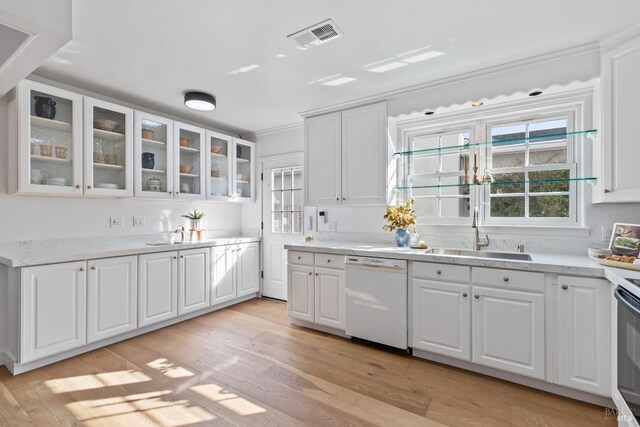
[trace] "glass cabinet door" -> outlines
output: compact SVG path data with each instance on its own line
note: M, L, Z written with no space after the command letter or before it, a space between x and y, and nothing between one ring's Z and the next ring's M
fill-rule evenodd
M170 198L174 197L173 162L173 124L171 120L141 112L135 111L135 141L134 145L135 169L134 187L135 186L135 197Z
M125 197L133 196L133 169L132 165L133 149L133 110L109 103L85 97L84 108L85 131L84 146L85 163L84 172L85 195L105 195Z
M179 123L174 123L174 142L176 143L175 158L175 165L176 177L174 186L176 197L186 199L203 199L206 193L204 182L205 172L205 159L203 155L205 150L205 131L199 128Z
M255 144L253 143L234 138L235 153L234 154L234 181L233 190L235 199L245 201L251 201L254 197L254 166Z
M19 85L19 118L20 126L19 145L20 161L21 165L18 192L49 194L82 194L82 148L81 144L82 104L82 96L66 91L35 82L25 81Z
M207 180L207 198L211 200L229 200L231 192L230 182L232 170L232 137L209 131L207 133L207 146L206 150L210 153L208 167L210 177Z

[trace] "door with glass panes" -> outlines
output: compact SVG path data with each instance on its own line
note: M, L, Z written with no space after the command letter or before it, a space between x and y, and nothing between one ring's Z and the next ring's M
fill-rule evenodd
M263 263L264 279L262 296L283 300L287 300L287 259L285 245L299 243L303 240L303 172L302 168L303 156L297 156L293 158L264 161L262 165L263 249L264 258Z

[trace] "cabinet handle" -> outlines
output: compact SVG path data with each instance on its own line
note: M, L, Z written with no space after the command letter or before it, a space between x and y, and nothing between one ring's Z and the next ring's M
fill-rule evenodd
M339 201L341 199L337 197L336 200L337 201Z
M505 276L504 278L503 276L503 281L505 282L509 282L509 277Z
M170 195L173 193L170 191L168 191L168 194Z
M301 258L301 256L297 256L297 260L300 260Z
M342 200L345 201L346 199L347 198L343 197Z
M91 266L91 270L96 270L96 266Z
M315 276L318 276L319 274L320 273L315 273Z
M308 275L311 276L312 274L312 272L309 272Z
M329 259L328 258L327 263L330 263L332 261Z
M79 185L75 185L76 190L77 189L80 189L80 185L78 184Z
M441 270L437 270L436 273L437 275L441 275L442 273L442 271Z
M465 299L468 295L466 292L462 294L462 295Z
M173 256L173 259L177 259L177 256Z
M610 190L608 189L604 189L604 193L610 193Z
M568 285L564 284L560 287L564 290L567 290L568 289Z
M181 255L180 258L183 259L184 257L185 256Z
M84 267L80 267L79 271L82 272L86 271L85 270L85 268Z
M479 299L480 296L477 294L475 294L474 297L475 299Z
M87 189L91 189L92 187L93 186L89 185L88 184Z

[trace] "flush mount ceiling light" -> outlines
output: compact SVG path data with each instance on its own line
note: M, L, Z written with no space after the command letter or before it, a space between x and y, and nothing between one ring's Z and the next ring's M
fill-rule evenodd
M189 108L200 111L210 111L216 109L216 100L212 95L202 92L195 91L191 91L184 94L184 104Z
M470 105L473 107L482 107L484 104L484 102L478 101L476 102L474 102Z
M543 91L539 89L533 89L529 94L529 96L534 97L538 96L543 94Z

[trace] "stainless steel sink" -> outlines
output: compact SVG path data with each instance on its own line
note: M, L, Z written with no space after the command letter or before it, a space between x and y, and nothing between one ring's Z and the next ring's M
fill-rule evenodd
M455 249L433 248L428 250L424 253L434 255L443 255L463 257L476 258L503 259L501 260L532 261L530 254L520 253L500 252L478 251L467 249Z

